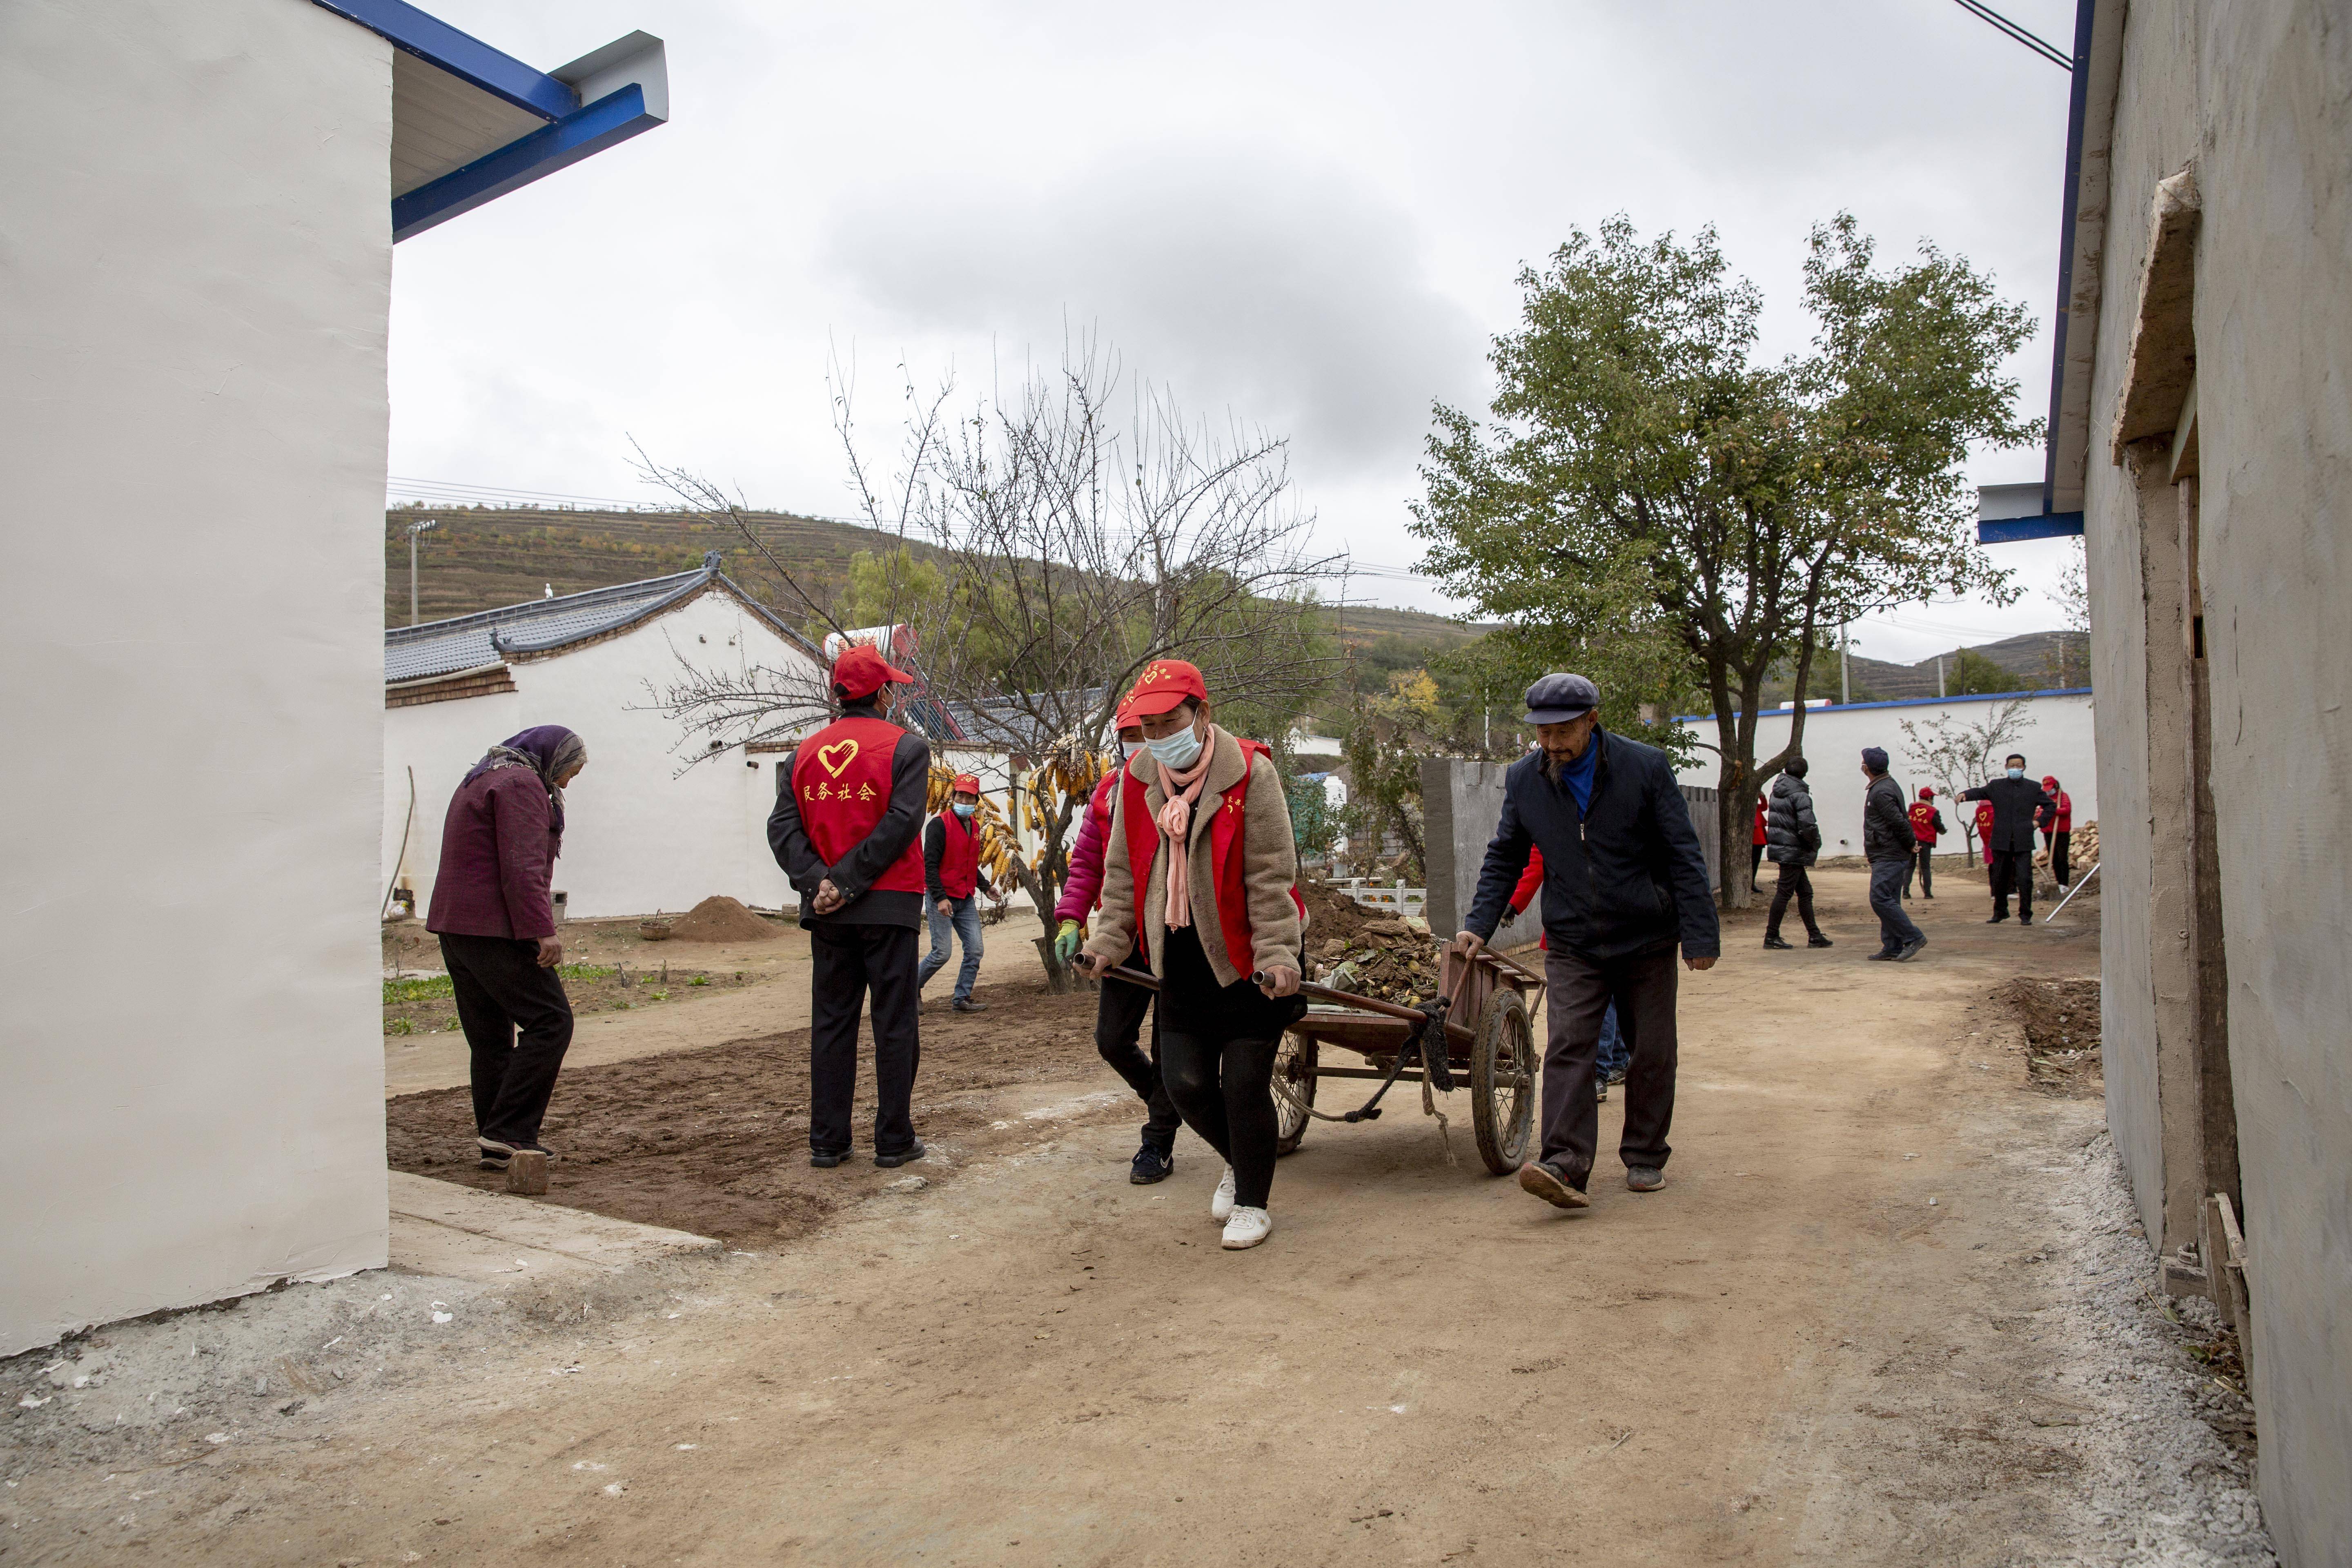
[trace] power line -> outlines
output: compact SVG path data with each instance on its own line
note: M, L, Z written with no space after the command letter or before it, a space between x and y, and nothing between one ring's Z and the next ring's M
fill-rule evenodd
M2074 65L2070 56L2020 25L2011 21L1979 0L1955 0L1962 7L2042 57L2071 73Z

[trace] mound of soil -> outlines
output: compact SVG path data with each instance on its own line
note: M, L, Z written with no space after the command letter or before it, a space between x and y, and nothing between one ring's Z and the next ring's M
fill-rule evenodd
M2010 982L1999 994L2016 1012L2027 1038L2029 1081L2038 1088L2074 1098L2103 1094L2102 1028L2100 983L2095 980L2055 980L2021 978Z
M1351 898L1323 882L1302 881L1297 885L1309 916L1307 940L1310 950L1319 948L1326 941L1336 938L1351 942L1360 935L1366 921L1379 918Z
M771 1242L811 1232L839 1208L862 1201L910 1172L936 1184L960 1169L931 1161L885 1172L870 1164L873 1080L870 1037L862 1035L859 1091L853 1115L858 1151L849 1164L824 1172L808 1166L808 1031L803 1029L670 1054L565 1070L557 1086L542 1138L558 1154L545 1201L742 1244ZM987 1139L997 1090L1024 1081L1100 1078L1105 1089L1125 1089L1102 1065L1092 1040L1097 999L1091 992L1053 996L1033 984L982 987L991 1010L982 1016L926 1011L920 1021L921 1058L912 1106L918 1132L929 1141ZM470 1091L460 1088L397 1098L386 1103L388 1150L392 1168L490 1191L504 1191L504 1174L477 1169Z
M673 940L712 942L777 940L781 933L776 927L731 897L720 895L705 899L689 912L669 922Z

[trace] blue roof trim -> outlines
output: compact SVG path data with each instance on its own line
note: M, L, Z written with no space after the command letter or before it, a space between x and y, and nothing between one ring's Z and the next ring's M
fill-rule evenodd
M509 56L401 0L314 0L314 4L379 35L396 47L522 109L554 121L580 108L577 93L563 82Z
M1941 706L1975 701L2093 695L2093 687L1953 695L1945 698L1900 700L1840 704L1807 703L1807 715L1909 707ZM1715 714L1675 715L1674 723L1714 722ZM1794 710L1776 709L1759 711L1759 720L1793 716Z
M2084 514L2081 511L1980 520L1978 525L1979 543L1984 545L2014 542L2050 538L2078 536L2084 534Z
M467 165L392 201L393 237L397 243L663 123L647 110L642 87L633 83Z

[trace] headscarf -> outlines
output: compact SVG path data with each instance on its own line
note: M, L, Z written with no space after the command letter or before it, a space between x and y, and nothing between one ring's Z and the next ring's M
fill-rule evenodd
M1192 925L1190 905L1187 837L1193 803L1200 797L1216 747L1216 731L1212 724L1206 743L1190 771L1180 773L1155 760L1164 801L1156 821L1170 845L1163 922L1168 929L1182 929Z
M586 761L585 742L574 732L558 724L532 727L492 746L462 779L460 787L488 772L509 767L529 767L538 773L551 805L551 831L560 838L565 823L562 793L556 781Z

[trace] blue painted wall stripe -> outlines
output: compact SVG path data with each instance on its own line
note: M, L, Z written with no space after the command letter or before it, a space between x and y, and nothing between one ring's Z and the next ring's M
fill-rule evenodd
M2049 538L2079 536L2084 533L2084 512L2075 511L1979 521L1978 527L1979 544L2006 543Z
M392 201L394 239L403 240L662 123L646 110L643 88L634 83L452 173Z
M505 100L554 121L581 107L572 88L401 0L313 0L316 4L383 37L399 47L460 78Z
M1989 694L1972 693L1933 699L1910 699L1841 704L1807 701L1807 716L1843 713L1870 709L1886 709L1901 707L1947 706L1960 703L2011 700L2094 695L2092 687L2012 691ZM1674 723L1714 722L1715 714L1675 715ZM1793 717L1793 709L1776 709L1759 711L1759 721L1778 717Z

